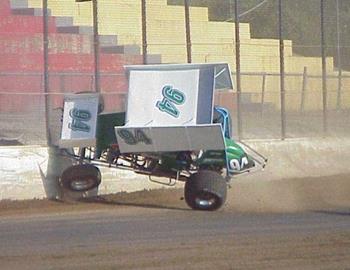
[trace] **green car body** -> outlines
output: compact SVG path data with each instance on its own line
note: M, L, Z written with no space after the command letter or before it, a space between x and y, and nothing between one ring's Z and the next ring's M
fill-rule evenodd
M249 157L241 146L232 139L230 137L230 118L227 116L218 121L222 127L225 144L225 150L223 151L214 150L202 151L195 159L191 159L189 152L171 152L151 153L160 161L157 167L162 171L172 171L172 172L190 169L191 166L201 169L208 169L217 171L221 171L225 167L228 175L231 176L240 173L241 171L254 166L254 161ZM99 117L97 132L97 156L113 144L117 145L117 142L114 131L114 126L120 126L124 125L125 119L125 113L114 113L110 114L101 114Z

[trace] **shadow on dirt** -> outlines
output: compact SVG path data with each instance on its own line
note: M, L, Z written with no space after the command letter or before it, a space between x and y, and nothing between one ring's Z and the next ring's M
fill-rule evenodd
M0 138L0 146L17 146L22 145L24 144L20 142L16 139L4 139Z
M194 211L184 206L185 207L177 206L165 205L165 203L152 203L144 201L145 202L131 202L126 200L111 198L107 198L100 196L96 197L79 199L79 202L98 204L108 205L115 206L125 206L136 207L154 209L178 210L183 211Z
M341 216L349 216L350 218L350 209L348 210L326 210L312 211L315 213L330 215Z

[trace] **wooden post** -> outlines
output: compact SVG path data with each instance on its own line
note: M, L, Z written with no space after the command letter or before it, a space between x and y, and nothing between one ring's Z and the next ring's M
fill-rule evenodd
M307 86L307 78L308 80L307 73L307 68L305 65L303 73L303 77L301 93L301 99L300 108L300 112L304 112L305 108L305 98Z
M323 108L323 130L324 136L326 136L328 132L328 125L327 104L327 79L326 54L325 33L325 27L324 14L325 10L324 5L324 0L320 0L321 4L320 8L321 10L321 41L322 61L322 88Z
M147 33L147 5L146 0L141 0L141 8L142 26L142 48L143 64L147 64L147 60L148 56L147 57L148 52Z
M97 0L92 0L93 18L93 30L94 50L94 63L95 83L95 92L99 93L101 92L100 85L100 46L99 42L98 25L98 13Z
M265 96L266 80L266 73L263 73L262 82L262 92L261 96L262 94L261 99L261 118L263 117L264 105L265 100Z
M192 63L192 53L191 34L190 19L189 0L184 0L185 12L185 23L186 39L187 57L187 61L188 63Z
M242 127L241 104L241 80L240 51L240 38L239 11L238 13L239 7L238 0L235 0L235 39L236 61L236 80L237 102L237 129L238 139L242 139L242 132L243 134Z
M284 53L284 49L283 30L282 9L282 0L279 0L279 44L280 54L279 52L280 58L280 94L281 114L281 139L284 140L286 136L286 125L285 104L285 74Z

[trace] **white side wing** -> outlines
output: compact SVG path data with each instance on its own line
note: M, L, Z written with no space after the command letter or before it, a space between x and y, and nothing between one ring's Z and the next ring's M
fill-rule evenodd
M174 71L130 70L129 81L129 88L126 121L126 125L131 126L176 126L185 124L190 125L196 123L197 101L199 85L199 69L180 71L176 70Z
M215 124L213 125L182 126L160 127L115 127L115 130L119 146L121 153L161 152L187 151L204 150L225 150L225 144L220 124Z
M99 99L98 95L94 94L81 94L77 95L68 95L65 97L64 106L63 121L61 133L61 137L58 145L62 148L74 147L77 146L81 147L90 146L94 146L96 142L96 138L95 137L96 133L97 113L98 109Z

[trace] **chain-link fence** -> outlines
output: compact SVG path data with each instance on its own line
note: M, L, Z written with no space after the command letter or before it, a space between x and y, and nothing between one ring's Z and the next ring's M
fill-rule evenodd
M103 96L105 111L124 111L128 86L123 66L132 64L229 62L235 87L217 96L215 102L230 108L235 126L235 136L241 139L257 138L261 139L345 135L350 131L350 72L350 33L347 28L349 24L350 1L344 0L219 0L215 1L195 0L79 0L3 0L0 4L0 144L46 144L50 128L52 133L60 118L64 93L99 92Z

